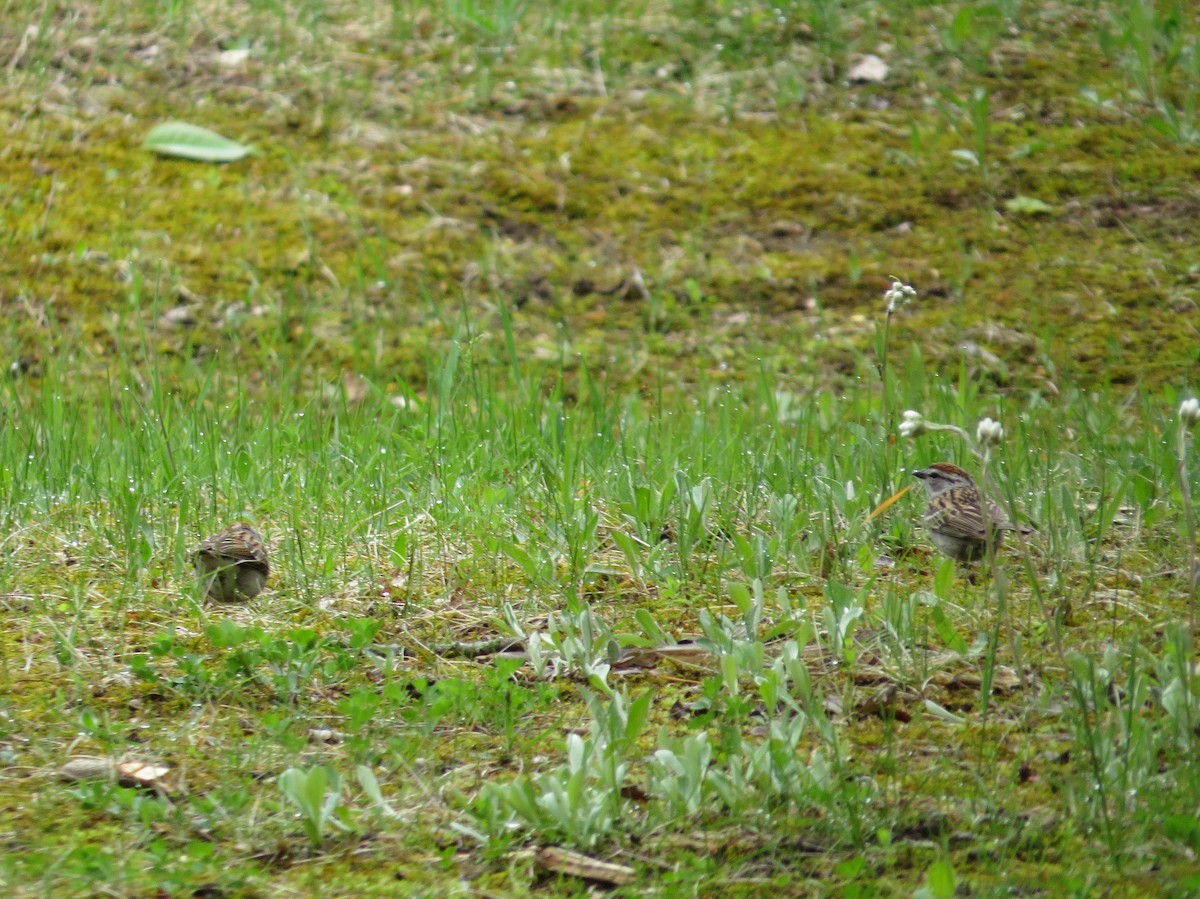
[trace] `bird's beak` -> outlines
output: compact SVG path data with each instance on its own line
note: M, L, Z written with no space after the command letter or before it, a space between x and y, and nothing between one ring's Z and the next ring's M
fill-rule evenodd
M928 477L928 472L924 469L917 469L912 472L912 475L917 478L922 480Z

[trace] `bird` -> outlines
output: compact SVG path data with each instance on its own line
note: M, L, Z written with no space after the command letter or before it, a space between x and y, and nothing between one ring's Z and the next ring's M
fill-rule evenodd
M913 476L921 480L926 490L929 502L923 517L923 523L933 542L944 555L961 562L974 562L988 553L990 540L992 552L1000 546L1007 531L1015 531L1024 534L1032 533L1032 529L1012 523L1002 509L994 502L985 498L968 472L950 462L937 462L925 468L912 471Z
M268 578L270 570L267 548L259 532L250 524L238 522L203 540L194 554L196 573L209 597L222 602L232 602L251 599L261 592Z

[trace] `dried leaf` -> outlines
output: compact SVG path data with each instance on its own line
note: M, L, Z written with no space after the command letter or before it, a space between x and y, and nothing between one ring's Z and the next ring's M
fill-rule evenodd
M874 54L865 54L851 68L848 73L850 83L880 83L885 80L889 72L889 68L884 60Z
M129 760L115 765L119 783L123 786L132 787L162 787L161 779L170 771L169 767L137 760Z
M874 519L892 505L914 486L910 484L883 502L872 511L865 520L869 521Z

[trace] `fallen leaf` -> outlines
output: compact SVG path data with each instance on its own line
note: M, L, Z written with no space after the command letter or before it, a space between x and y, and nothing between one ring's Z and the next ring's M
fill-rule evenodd
M876 55L866 54L861 57L851 68L848 73L848 78L851 83L880 83L885 80L889 72L889 68L885 61Z

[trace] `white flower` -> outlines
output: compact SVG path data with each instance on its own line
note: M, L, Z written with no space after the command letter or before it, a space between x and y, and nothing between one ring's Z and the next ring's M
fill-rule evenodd
M884 294L886 311L889 315L917 295L915 289L894 278L892 285Z
M978 443L984 446L994 445L1000 443L1004 437L1004 430L1002 425L998 422L988 417L984 417L979 423L977 427L976 436Z
M903 414L903 419L899 426L899 432L902 437L910 438L914 438L926 432L927 428L927 423L920 412L913 410L906 410Z
M1194 397L1183 401L1180 406L1179 411L1179 416L1181 421L1185 428L1190 429L1200 422L1200 400Z

